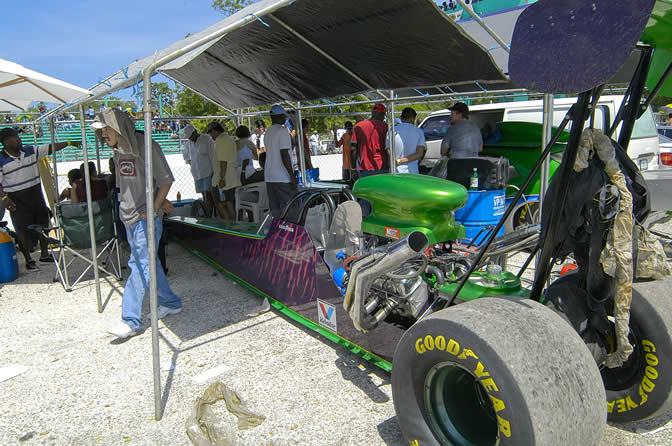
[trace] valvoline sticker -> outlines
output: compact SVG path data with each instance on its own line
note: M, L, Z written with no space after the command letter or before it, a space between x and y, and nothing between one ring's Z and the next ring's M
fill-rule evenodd
M319 299L317 299L318 313L318 323L328 329L337 334L337 327L336 310L335 306Z
M390 227L385 227L385 236L389 238L398 239L400 238L400 232L398 229Z

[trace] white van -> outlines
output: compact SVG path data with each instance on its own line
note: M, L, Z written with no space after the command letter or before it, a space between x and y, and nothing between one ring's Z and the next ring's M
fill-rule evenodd
M542 123L543 100L532 100L481 104L470 106L470 120L476 123L481 129L489 127L494 129L494 124L503 121L521 121L537 123ZM658 136L652 110L649 108L635 124L628 149L628 154L639 167L641 171L660 169L665 167L660 165ZM440 159L440 147L442 138L450 124L450 110L446 109L432 113L425 118L419 126L425 133L427 148L427 152L421 164L425 169L430 168ZM609 95L601 97L596 108L594 127L606 131L609 127L620 107L623 97L618 95ZM576 102L576 98L560 98L554 100L553 126L558 126L561 122L572 105ZM620 124L612 138L617 139L620 129Z

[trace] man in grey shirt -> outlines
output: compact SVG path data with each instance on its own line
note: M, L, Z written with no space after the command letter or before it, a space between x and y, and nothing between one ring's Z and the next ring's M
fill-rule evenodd
M478 126L469 120L469 110L466 104L459 102L451 106L451 125L448 129L442 141L441 148L441 156L447 156L450 158L456 158L477 157L482 150L483 142L481 132Z
M122 320L107 331L120 339L135 335L142 326L141 312L144 298L149 289L149 255L157 256L157 252L149 253L147 237L147 209L145 180L146 176L144 132L136 131L134 122L126 113L114 108L108 108L103 111L91 126L96 132L98 137L114 150L115 176L119 189L120 217L126 229L127 237L131 252L128 262L131 272L125 286L122 301ZM158 143L152 141L154 198L155 222L155 240L158 247L162 231L162 210L169 210L173 206L165 199L174 179L166 160ZM170 314L180 313L182 306L182 301L169 286L163 269L159 267L156 271L157 289L159 304L158 317L162 318ZM157 265L161 264L157 257Z

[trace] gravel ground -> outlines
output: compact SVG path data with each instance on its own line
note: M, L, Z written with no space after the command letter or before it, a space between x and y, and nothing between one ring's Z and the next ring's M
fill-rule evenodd
M45 265L38 274L25 272L22 264L19 279L0 288L0 368L19 363L27 368L26 372L0 383L0 445L22 444L72 445L90 444L191 445L184 431L194 401L209 384L194 381L194 377L221 365L227 369L216 377L242 397L251 410L267 417L259 427L236 432L238 445L404 445L393 408L389 374L272 311L256 317L246 316L260 304L260 299L228 279L173 242L167 248L170 284L184 300L184 311L159 322L162 372L161 379L164 416L160 422L154 420L151 329L122 343L105 332L120 316L120 285L103 281L103 296L107 301L103 314L97 314L93 280L87 281L68 294L52 278L56 267ZM619 427L609 426L601 445L672 445L672 411L654 420ZM235 430L235 419L217 404L222 421Z

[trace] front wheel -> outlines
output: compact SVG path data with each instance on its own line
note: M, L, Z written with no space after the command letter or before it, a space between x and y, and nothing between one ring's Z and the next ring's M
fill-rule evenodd
M483 298L439 311L413 325L400 340L393 359L392 386L395 409L404 436L411 444L424 445L444 444L459 445L592 445L600 441L606 422L605 395L597 366L582 340L566 322L539 303L522 299Z

